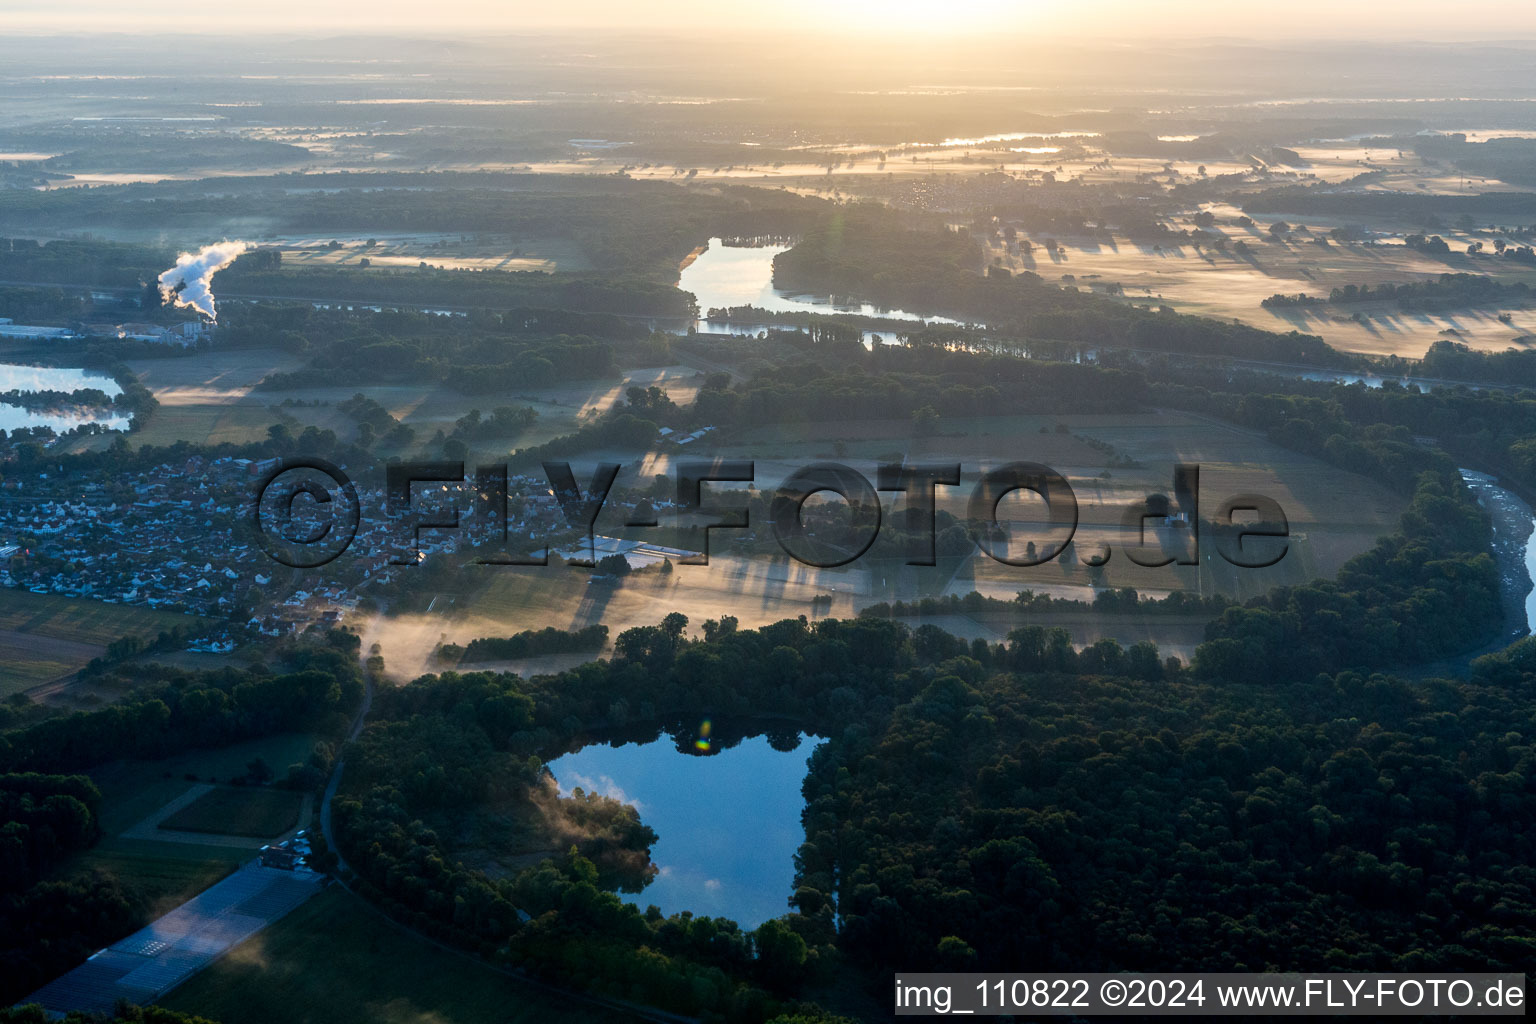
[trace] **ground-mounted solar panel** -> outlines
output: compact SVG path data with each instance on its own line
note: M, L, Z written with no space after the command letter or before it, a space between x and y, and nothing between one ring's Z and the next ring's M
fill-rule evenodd
M142 1004L154 1000L269 924L291 911L320 890L320 876L263 867L253 863L223 880L29 996L24 1002L39 1002L51 1011L109 1012L119 999Z

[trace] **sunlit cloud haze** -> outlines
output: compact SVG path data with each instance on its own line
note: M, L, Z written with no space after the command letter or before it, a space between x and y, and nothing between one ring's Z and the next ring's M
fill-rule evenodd
M907 35L1017 33L1078 37L1090 34L1120 37L1198 38L1211 37L1355 39L1536 36L1536 5L1526 0L1293 0L1283 5L1225 0L936 0L779 0L774 4L665 0L638 5L630 0L574 0L566 3L447 0L429 5L412 0L243 0L200 8L194 18L168 19L163 6L135 0L7 0L0 4L0 33L179 32L213 34L228 31L264 30L276 34L347 30L364 33L399 31L449 35L465 30L636 29L722 33L774 30L799 33L836 32Z

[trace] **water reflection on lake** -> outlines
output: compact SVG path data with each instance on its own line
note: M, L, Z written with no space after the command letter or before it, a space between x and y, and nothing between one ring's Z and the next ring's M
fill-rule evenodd
M683 911L731 918L748 930L790 911L787 902L793 887L793 856L804 839L801 789L810 756L818 742L802 734L794 751L774 750L766 736L755 736L706 757L680 751L672 738L665 735L652 742L609 746L595 743L551 761L549 767L565 795L577 787L627 802L637 807L642 821L659 834L651 856L660 873L642 893L622 897L640 907L655 904L667 915Z
M43 367L0 363L0 392L15 390L24 391L62 391L69 392L86 389L98 389L111 396L121 393L121 388L111 376L100 372L74 368Z
M112 377L99 372L75 368L43 367L0 363L0 392L16 391L29 392L48 391L73 392L88 389L100 390L109 396L119 395L122 389ZM82 409L31 410L12 404L0 403L0 429L11 431L19 428L48 426L60 434L84 424L95 422L116 430L128 430L130 418L110 410Z
M129 416L95 410L62 410L32 411L19 406L0 403L0 428L10 432L17 429L46 426L61 434L88 423L98 423L111 430L127 430L131 424Z
M772 259L790 246L772 245L749 247L727 246L718 238L711 238L707 248L681 272L679 288L694 294L701 310L750 306L773 312L846 313L893 319L953 324L957 321L931 316L926 317L897 310L888 310L866 303L834 302L831 296L788 293L774 288L772 282Z
M1536 542L1536 516L1529 505L1510 491L1498 485L1495 477L1463 467L1459 472L1493 522L1492 550L1497 563L1501 587L1508 607L1523 606L1525 627L1536 633Z

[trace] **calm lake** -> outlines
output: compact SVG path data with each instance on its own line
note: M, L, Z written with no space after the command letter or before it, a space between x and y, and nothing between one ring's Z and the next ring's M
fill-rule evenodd
M925 317L898 310L885 309L866 303L835 302L828 295L794 294L774 288L772 282L773 258L790 247L779 245L748 247L725 246L720 238L711 238L706 250L681 271L679 289L694 293L701 311L750 305L773 312L836 312L894 319L952 324L957 322L940 317Z
M699 915L729 917L748 930L788 912L793 880L793 856L804 839L801 789L810 755L820 741L804 735L791 753L772 749L766 736L753 737L706 757L680 752L672 739L665 735L652 742L614 747L595 743L551 761L548 766L565 795L577 787L635 805L643 822L659 834L651 856L660 873L642 893L622 897L640 907L656 904L666 915L688 910Z
M121 393L121 388L113 378L102 373L80 369L0 364L0 392L17 391L29 392L44 391L72 392L85 389L97 389L112 397ZM78 409L32 411L16 405L0 403L0 428L8 431L24 427L48 426L61 433L85 423L98 422L111 429L127 430L130 417L107 412Z

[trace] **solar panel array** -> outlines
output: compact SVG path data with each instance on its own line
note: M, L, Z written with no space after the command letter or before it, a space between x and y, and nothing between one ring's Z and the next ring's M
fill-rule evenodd
M308 871L295 872L265 867L253 862L156 920L152 924L91 957L88 961L22 1000L41 1004L48 1010L62 1013L70 1011L109 1012L120 998L139 1004L149 1003L273 921L287 914L319 890L322 878Z

